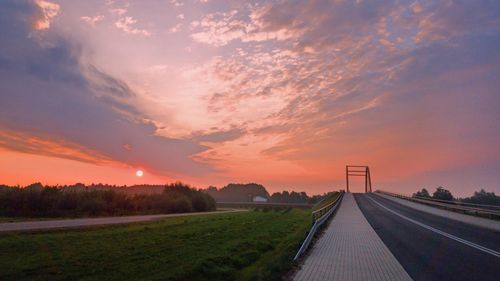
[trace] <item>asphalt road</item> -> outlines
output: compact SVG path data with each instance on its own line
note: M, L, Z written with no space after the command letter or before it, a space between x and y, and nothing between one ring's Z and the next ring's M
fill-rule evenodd
M0 232L30 231L51 229L70 228L78 228L102 225L125 224L130 223L152 221L170 217L219 214L223 213L240 212L245 210L224 210L226 211L202 212L183 213L169 214L147 215L129 216L111 217L89 218L73 219L51 220L30 221L18 222L0 223Z
M355 198L363 214L379 236L410 276L415 280L500 280L500 233L490 230L451 220L415 210L374 194L355 194Z

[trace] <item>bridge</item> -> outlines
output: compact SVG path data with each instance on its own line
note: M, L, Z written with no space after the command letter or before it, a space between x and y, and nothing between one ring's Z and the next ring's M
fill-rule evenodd
M498 219L499 210L480 206L439 206L445 203L428 201L423 203L400 195L383 192L371 192L371 182L368 166L355 166L357 172L351 173L351 165L346 170L347 189L350 175L365 175L365 193L354 194L347 191L334 208L336 213L312 247L304 254L299 251L299 267L292 280L305 281L330 280L500 280L500 221L481 217L463 214L473 209L476 215L486 213ZM458 214L456 208L463 212Z

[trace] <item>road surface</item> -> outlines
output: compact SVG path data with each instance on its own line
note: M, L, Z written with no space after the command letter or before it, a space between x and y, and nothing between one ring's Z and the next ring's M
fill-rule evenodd
M400 204L423 212L433 214L448 219L462 222L484 228L489 228L498 232L500 232L500 221L497 221L480 217L469 215L464 214L427 205L410 201L405 199L393 197L392 196L380 193L376 193L377 195L382 197L387 198Z
M0 232L27 231L66 228L76 228L94 226L102 225L123 224L158 220L164 218L173 217L216 214L236 212L246 211L244 210L228 210L226 211L204 212L181 213L173 214L145 215L137 216L104 217L98 218L65 219L61 220L28 221L22 222L0 223Z
M372 194L355 194L355 198L362 212L375 231L413 280L500 280L500 233L490 229L483 228L437 216L407 207L385 198Z

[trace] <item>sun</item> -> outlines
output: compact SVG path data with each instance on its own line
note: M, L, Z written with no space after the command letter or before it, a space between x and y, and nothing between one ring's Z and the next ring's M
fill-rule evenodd
M137 170L135 174L136 174L137 177L141 177L145 174L144 173L142 170Z

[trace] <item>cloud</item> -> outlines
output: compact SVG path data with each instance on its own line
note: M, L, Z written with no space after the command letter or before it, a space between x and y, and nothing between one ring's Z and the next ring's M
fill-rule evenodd
M301 30L291 30L285 27L277 29L269 29L262 25L261 16L264 12L265 8L256 7L251 9L250 15L245 16L237 10L233 10L228 12L218 12L206 15L199 21L194 21L190 24L195 31L190 35L194 41L218 47L226 45L233 41L238 39L242 42L258 42L270 40L286 40L300 36Z
M499 137L498 113L497 106L499 101L494 89L498 87L498 66L500 59L497 44L500 38L498 14L500 5L492 2L443 2L423 1L394 4L390 1L288 1L246 10L211 14L191 24L196 32L191 37L196 41L220 47L238 40L243 44L236 44L230 53L214 58L208 65L209 71L220 87L207 97L207 105L210 113L221 120L230 120L260 142L258 151L265 161L288 161L316 170L315 177L322 177L329 172L324 168L354 162L370 162L385 173L382 178L397 177L398 172L406 176L430 170L459 169L469 162L490 163L492 156L500 153L495 147L493 139ZM220 161L238 158L237 150L230 147L244 144L244 136L214 148ZM263 41L251 39L251 34L278 34L279 30L292 35L283 40L270 37ZM391 168L392 163L403 163L411 168L406 170ZM208 159L214 158L210 150L201 154ZM234 163L233 174L242 174L244 170L239 170ZM472 11L474 16L466 16Z
M114 8L110 9L110 12L118 15L121 16L127 13L128 10L127 7L123 7L125 8Z
M182 25L183 24L179 23L169 29L169 32L172 33L176 33L180 31L182 27Z
M35 21L34 26L35 29L40 30L46 29L50 28L50 24L52 19L56 17L59 13L60 11L60 7L58 4L47 1L41 0L35 0L35 4L40 8L38 17Z
M109 12L116 15L121 16L125 15L128 11L130 4L131 3L126 3L122 6L120 7L116 7L114 1L107 1L105 2Z
M157 127L145 118L134 106L134 100L137 96L126 83L108 74L89 63L88 58L83 59L82 47L79 43L69 41L53 33L26 35L33 32L27 23L19 20L19 14L28 16L35 11L30 4L15 4L1 7L0 16L2 45L0 43L0 125L1 129L0 144L3 148L29 153L34 153L100 164L109 162L120 163L124 165L139 165L165 175L202 174L210 171L210 167L193 161L190 157L207 149L193 140L182 140L163 137L156 135ZM124 152L125 145L133 149Z
M85 16L81 16L80 19L86 23L93 27L95 27L96 23L97 23L103 20L104 19L104 15L98 15L93 17Z
M193 136L193 140L194 139L200 142L206 142L217 143L229 141L234 140L239 138L245 134L245 131L239 128L236 128L224 131L204 132L194 132Z
M177 7L181 7L185 5L184 4L182 1L176 0L171 0L170 2L173 6Z
M116 7L113 2L107 2L108 10L112 15L118 16L118 20L114 23L115 27L127 34L135 35L139 35L148 37L152 35L150 31L146 29L137 27L138 20L131 16L125 16L129 11L130 3L126 3L120 7ZM101 20L102 18L97 19ZM84 20L87 21L89 20Z
M119 19L119 20L115 22L115 26L119 29L128 34L139 35L147 36L151 36L151 32L145 29L140 29L135 27L137 20L130 16L126 16Z
M92 163L102 165L107 165L114 164L111 159L97 152L82 146L67 141L62 139L51 139L49 136L45 137L33 136L28 133L18 132L13 132L3 128L0 132L0 146L9 150L25 153L49 156L74 160L82 162Z

